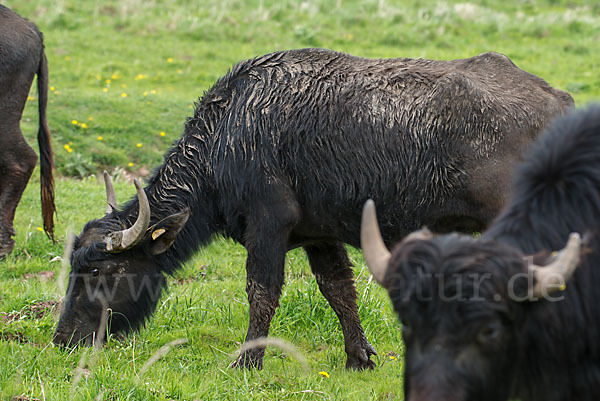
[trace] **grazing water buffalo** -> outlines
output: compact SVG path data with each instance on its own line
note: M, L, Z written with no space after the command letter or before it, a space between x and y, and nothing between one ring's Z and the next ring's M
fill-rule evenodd
M498 213L505 197L508 173L523 149L553 117L573 106L569 94L554 89L541 79L518 69L508 58L491 52L465 60L443 61L402 59L370 60L322 49L306 49L273 53L237 64L201 98L184 131L144 189L136 183L138 195L119 210L108 183L109 205L106 216L89 222L75 241L69 287L54 342L69 345L86 338L91 341L104 307L94 289L105 288L101 293L112 313L111 332L127 331L141 326L154 310L166 274L171 274L196 250L219 234L235 239L247 249L247 291L250 308L247 341L267 336L283 285L285 252L303 246L321 291L338 316L344 334L348 368L362 369L374 366L369 356L376 353L365 337L358 316L352 270L343 243L359 246L361 206L367 198L375 198L382 207L385 236L390 240L399 239L424 223L442 231L455 229L480 230ZM261 367L264 349L256 348L243 352L233 366Z
M14 213L37 162L37 156L33 149L27 144L20 129L20 122L34 76L37 74L39 121L38 141L40 154L41 172L41 199L44 230L53 239L53 216L55 209L52 171L53 167L53 159L49 132L46 117L48 82L48 71L42 36L36 26L4 6L0 5L0 258L12 252L15 243L12 237L15 233L13 226Z
M584 111L577 111L555 123L531 150L528 159L519 169L512 200L494 224L478 239L456 234L438 236L422 231L408 237L389 253L378 238L372 202L365 207L363 230L363 250L369 267L377 279L388 291L394 307L402 322L405 345L405 395L409 401L462 401L479 400L498 401L512 399L531 401L597 400L600 392L600 307L597 301L600 285L600 191L600 105ZM563 248L570 237L565 249L554 256L544 251ZM588 235L582 253L580 236L572 232Z

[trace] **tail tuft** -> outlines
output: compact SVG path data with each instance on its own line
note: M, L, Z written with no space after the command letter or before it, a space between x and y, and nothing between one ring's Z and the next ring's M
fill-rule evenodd
M42 213L44 230L49 238L55 241L54 232L54 223L53 218L56 210L55 206L54 185L53 171L54 166L50 132L47 122L46 113L48 94L48 72L47 59L43 50L37 73L37 82L39 102L39 119L38 142L40 156L41 176L41 197Z

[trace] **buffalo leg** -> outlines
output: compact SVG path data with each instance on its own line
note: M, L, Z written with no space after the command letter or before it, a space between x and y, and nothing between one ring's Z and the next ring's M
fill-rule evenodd
M15 234L13 223L15 212L22 195L37 162L37 156L33 149L25 142L17 122L17 125L13 125L8 127L0 127L0 147L6 150L0 162L0 258L8 255L12 250L14 246L14 241L12 238Z
M338 316L344 336L347 359L346 367L359 370L367 368L371 369L376 365L370 359L370 355L377 355L376 351L366 338L358 316L357 295L353 280L353 272L344 246L340 242L334 243L324 243L305 246L311 267L315 275L320 290Z
M249 325L245 341L246 344L254 340L267 337L272 319L278 306L284 279L284 266L288 235L296 221L297 214L295 206L291 201L278 203L273 203L267 210L259 208L255 211L262 210L263 213L257 213L257 217L254 223L250 222L245 246L248 252L246 264L247 276L247 283L246 288L249 304ZM262 369L262 362L265 350L264 346L256 346L241 353L237 360L232 363L231 367L238 367ZM278 218L269 218L269 213Z
M272 260L269 262L257 255L249 252L246 266L247 272L247 283L246 288L249 304L249 325L246 337L245 343L261 338L267 337L272 319L279 304L279 299L284 279L284 268L285 252L278 252L280 255L271 255ZM258 368L262 370L262 361L264 354L264 346L257 346L243 352L232 365L232 367ZM270 267L265 268L266 264Z

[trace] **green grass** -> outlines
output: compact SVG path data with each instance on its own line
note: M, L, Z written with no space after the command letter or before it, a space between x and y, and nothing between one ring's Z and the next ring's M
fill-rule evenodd
M51 261L62 253L62 244L52 245L37 228L39 224L37 187L30 184L23 198L16 223L18 232L16 250L2 263L0 271L0 311L8 312L14 321L0 323L0 336L11 341L0 340L0 400L15 395L51 399L92 399L102 391L106 399L232 399L366 399L388 394L400 397L401 379L401 361L389 358L402 353L399 328L383 290L369 281L365 266L358 252L351 250L357 277L361 318L367 335L381 355L375 358L379 366L375 372L346 372L342 333L335 315L320 293L302 252L291 252L288 257L285 286L280 307L271 326L271 335L293 343L308 361L308 367L277 349L268 349L265 358L265 369L260 372L247 372L228 369L232 354L238 349L247 329L248 305L244 288L245 249L231 241L219 240L199 252L170 282L170 288L161 299L155 316L143 331L125 338L111 338L108 344L98 352L82 349L69 353L49 345L56 320L52 308L40 319L31 315L32 305L59 300L62 295L58 281L60 260ZM100 217L105 209L102 183L93 178L82 180L62 179L57 182L60 193L58 232L64 232L70 225L79 229L88 218ZM161 346L179 338L187 338L187 344L177 347L152 366L144 377L137 376L142 366ZM89 375L71 392L78 363L83 355L87 355ZM133 185L118 179L115 183L118 197L125 200L134 193ZM36 277L26 279L22 275L47 270L56 272L56 280L44 282ZM319 371L328 371L330 378L320 377Z
M50 82L54 90L50 93L49 121L53 134L58 168L62 174L84 177L100 168L122 167L142 174L161 161L161 156L170 142L179 136L186 117L191 115L193 102L234 64L243 59L282 49L306 47L325 47L367 57L419 57L441 59L461 58L492 50L506 54L520 67L542 77L556 87L570 91L579 105L600 97L600 6L581 1L482 1L478 4L459 2L366 0L351 2L332 0L298 2L290 0L229 0L221 2L175 0L155 1L127 0L83 1L45 0L9 1L4 3L36 22L45 35L50 68ZM23 130L32 141L37 119L34 99L27 109ZM88 129L72 124L73 120L86 123ZM73 152L64 150L68 144Z
M340 0L323 1L259 0L248 1L132 0L78 1L52 0L10 0L3 3L37 23L44 33L52 88L48 113L58 167L57 198L59 243L53 246L37 228L41 226L37 170L16 213L16 250L0 264L0 309L12 318L0 322L0 400L16 395L42 399L99 399L218 400L228 399L313 400L402 400L402 360L389 357L403 354L399 328L383 289L369 282L360 253L352 249L358 288L360 313L367 336L379 353L376 371L359 373L344 371L343 337L337 319L318 290L303 253L294 251L288 255L284 293L270 333L295 345L308 361L308 368L278 349L268 349L262 372L230 370L227 366L246 333L248 309L245 291L244 248L222 239L199 252L171 281L154 317L143 331L123 339L113 338L99 351L83 349L68 353L49 346L56 319L51 311L40 317L32 312L40 302L52 303L64 296L56 279L44 282L23 275L51 269L58 277L65 233L69 227L78 232L87 220L100 217L105 209L104 188L93 175L103 169L145 176L161 161L162 154L179 135L195 100L237 61L281 49L308 47L325 47L367 57L419 57L439 59L461 58L492 50L508 55L518 66L571 93L579 106L600 98L600 6L579 0L544 0L459 2L366 0L353 2ZM21 127L33 147L37 123L37 94L32 90ZM143 364L166 343L185 337L189 342L174 348L139 378ZM117 194L122 201L134 194L133 186L123 179L116 181ZM86 373L76 385L78 362L85 356ZM329 379L318 375L319 370L329 372Z

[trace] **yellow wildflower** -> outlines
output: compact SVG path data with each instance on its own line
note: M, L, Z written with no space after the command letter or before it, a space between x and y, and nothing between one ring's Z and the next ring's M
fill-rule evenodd
M160 134L160 136L164 136L163 137L167 134L163 131L161 131Z
M142 74L139 74L133 79L137 81L138 80L144 79L146 77Z
M132 167L134 164L135 163L129 162L128 165L130 167Z
M173 62L173 58L169 57L168 59L167 57L167 61L168 63L172 63Z
M115 80L118 78L118 74L117 73L113 73L111 76L112 79Z
M96 75L96 79L99 80L103 79L102 78L100 75Z
M35 100L35 98L34 97L28 96L27 99L29 101Z
M106 79L105 82L106 84L110 84L111 83L111 79Z
M318 372L318 374L326 378L329 378L330 377L328 373L325 371L322 371Z
M126 98L127 96L127 94L126 93L122 93L121 96L122 98Z
M78 121L74 119L73 121L72 119L72 124L75 125L79 124L78 123Z
M151 90L151 94L156 94L156 90Z
M89 117L88 118L89 121L93 121L93 117L91 116Z
M65 60L68 61L72 60L71 59L70 56L65 56Z
M138 143L135 145L139 148L141 148L143 146L142 143Z
M84 129L87 129L88 127L89 126L85 123L80 123L80 127Z
M108 87L107 89L106 87L101 90L105 93L108 91Z
M55 87L53 86L51 86L49 87L50 91L55 91Z
M36 227L37 230L41 232L43 232L44 231L42 227Z
M103 137L102 136L98 136L97 139L98 141L102 141L103 139Z

